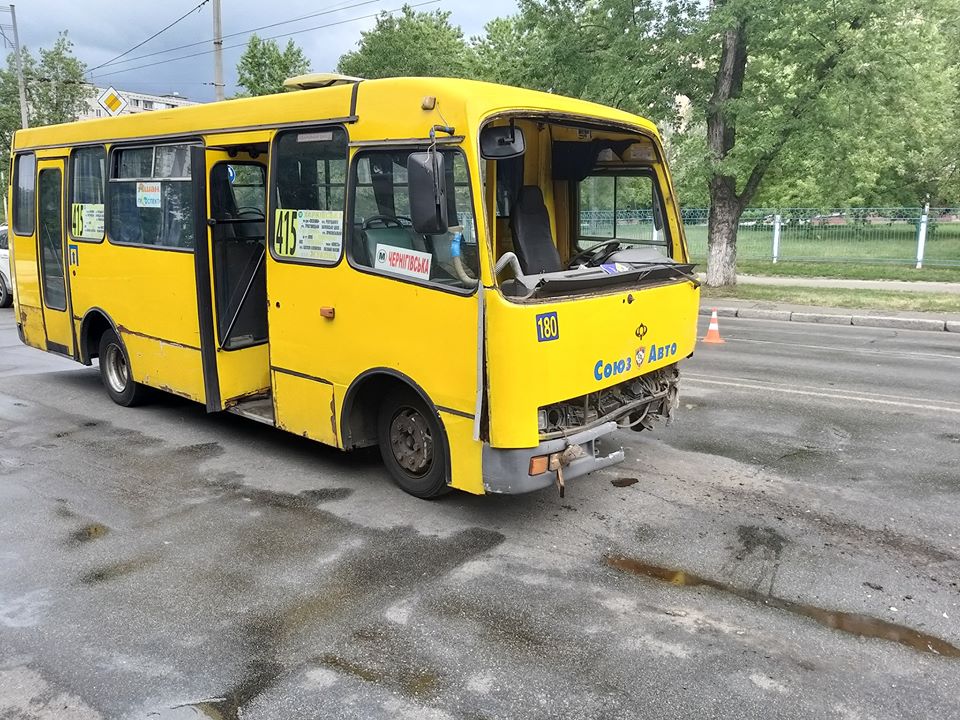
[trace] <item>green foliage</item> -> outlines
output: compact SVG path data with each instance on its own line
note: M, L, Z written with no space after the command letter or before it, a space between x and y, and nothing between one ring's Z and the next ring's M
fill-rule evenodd
M518 14L489 21L482 36L465 40L446 12L415 12L407 6L401 16L380 16L374 29L363 34L358 49L341 57L339 71L366 77L413 75L466 76L589 99L638 113L659 123L682 203L687 207L710 204L710 180L729 176L742 204L781 206L919 205L928 193L934 205L960 204L960 54L960 8L954 0L851 0L840 3L799 0L520 0ZM716 95L724 33L741 29L746 57L740 92L718 102ZM708 151L707 129L710 116L723 125L733 143L724 151Z
M954 293L933 293L909 291L790 286L740 284L730 287L713 288L704 286L701 291L704 300L717 300L728 299L796 304L823 307L920 312L955 313L960 312L960 296Z
M956 11L930 2L907 4L880 4L862 28L849 32L839 42L845 43L844 55L823 94L817 98L807 121L771 167L755 204L851 207L855 206L922 205L927 194L935 204L957 204L955 172L958 155L954 139L957 125L958 72L960 68L947 28L958 21Z
M750 275L788 277L840 278L847 279L917 281L934 282L960 282L960 268L925 266L917 271L912 265L868 264L845 262L814 262L792 261L773 263L769 260L738 260L738 273Z
M85 80L85 65L71 54L73 45L65 31L60 33L54 45L48 49L40 49L38 59L25 48L20 49L29 114L29 124L33 127L74 121L86 108L89 100L93 94L93 89ZM9 53L6 69L0 69L0 167L8 167L9 150L14 131L21 127L21 116L15 53Z
M250 38L246 48L237 65L238 85L244 89L238 96L259 96L284 92L283 83L287 78L307 73L311 67L302 49L290 39L282 51L274 39L262 39L254 33Z
M817 0L790 1L728 0L711 4L681 0L591 0L522 0L517 24L543 40L537 56L541 68L529 72L530 86L538 86L549 68L556 92L584 97L638 112L660 123L668 138L682 198L687 205L702 204L711 175L733 175L738 192L743 192L752 173L759 169L762 204L915 203L942 183L944 129L955 122L957 87L955 44L956 10L935 0L904 3L899 0L855 0L827 5ZM713 108L720 57L719 37L735 23L743 23L747 60L741 95ZM706 118L712 108L726 115L736 140L729 152L712 158L706 151Z
M538 54L545 45L545 41L537 27L523 22L519 16L497 18L486 24L483 36L471 38L472 64L471 77L497 83L548 91L552 89L553 79L550 74L544 72L546 68L538 59Z
M357 50L346 53L339 59L338 72L369 79L400 76L467 77L471 75L473 53L464 39L461 29L450 24L450 13L445 11L417 12L405 5L400 15L380 14L373 29L362 33Z

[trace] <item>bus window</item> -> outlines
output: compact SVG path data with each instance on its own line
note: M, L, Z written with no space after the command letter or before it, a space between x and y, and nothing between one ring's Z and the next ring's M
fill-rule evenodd
M49 169L40 171L39 184L39 198L40 220L39 231L40 251L40 260L43 276L43 303L49 308L62 311L66 309L66 293L65 284L61 208L61 172L57 169Z
M71 237L80 240L102 241L104 233L104 185L105 151L102 146L76 149L71 156L70 182Z
M35 178L36 162L35 155L31 153L17 155L15 167L13 215L13 226L14 232L20 235L33 235L35 219Z
M219 162L213 166L210 175L210 207L213 224L211 233L213 258L214 292L217 314L217 331L221 347L230 351L267 341L267 309L265 263L265 169L263 165L245 162Z
M654 175L645 173L635 174L609 174L588 176L578 186L579 226L579 240L577 244L580 250L614 239L621 241L625 244L649 247L664 256L669 256L669 243L662 221L662 201Z
M112 170L109 186L109 235L111 242L117 243L190 250L194 247L194 226L190 155L190 144L118 149L113 154Z
M327 264L339 261L342 248L346 166L347 162L347 134L342 128L335 127L318 130L297 130L279 134L275 145L276 165L276 208L271 247L274 256L280 259Z
M259 215L261 219L265 216L265 171L263 166L258 164L231 164L232 173L228 172L228 181L232 192L234 204L237 212Z
M412 150L371 150L358 155L354 174L351 260L356 264L390 275L461 289L472 289L477 286L478 268L478 247L468 175L464 156L457 150L443 150L447 179L448 218L451 226L445 234L427 235L414 232L411 221L407 179L407 160Z

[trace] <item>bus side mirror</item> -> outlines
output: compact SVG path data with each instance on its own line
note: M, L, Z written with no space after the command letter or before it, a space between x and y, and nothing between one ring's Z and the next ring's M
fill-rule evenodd
M425 152L410 153L407 163L408 188L411 222L416 233L434 235L446 233L448 229L448 214L445 164L443 155L433 150Z
M480 132L480 141L481 157L490 160L503 160L522 156L525 152L525 138L522 130L512 124L508 126L486 127Z

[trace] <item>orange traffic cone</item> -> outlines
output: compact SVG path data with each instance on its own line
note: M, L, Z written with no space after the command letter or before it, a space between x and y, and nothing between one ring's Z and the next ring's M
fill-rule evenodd
M721 338L719 331L718 317L716 308L713 308L707 334L701 341L705 343L722 344L726 342Z

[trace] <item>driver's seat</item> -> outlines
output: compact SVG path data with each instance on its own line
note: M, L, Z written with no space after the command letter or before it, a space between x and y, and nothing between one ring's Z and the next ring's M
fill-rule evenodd
M563 269L561 259L553 239L548 211L544 202L542 192L538 186L522 186L511 216L510 223L513 234L513 245L524 273L533 274L556 272Z
M362 231L364 237L368 261L371 266L375 265L376 250L378 243L402 249L424 251L422 242L418 244L412 234L407 228L389 226L385 227L367 228Z

